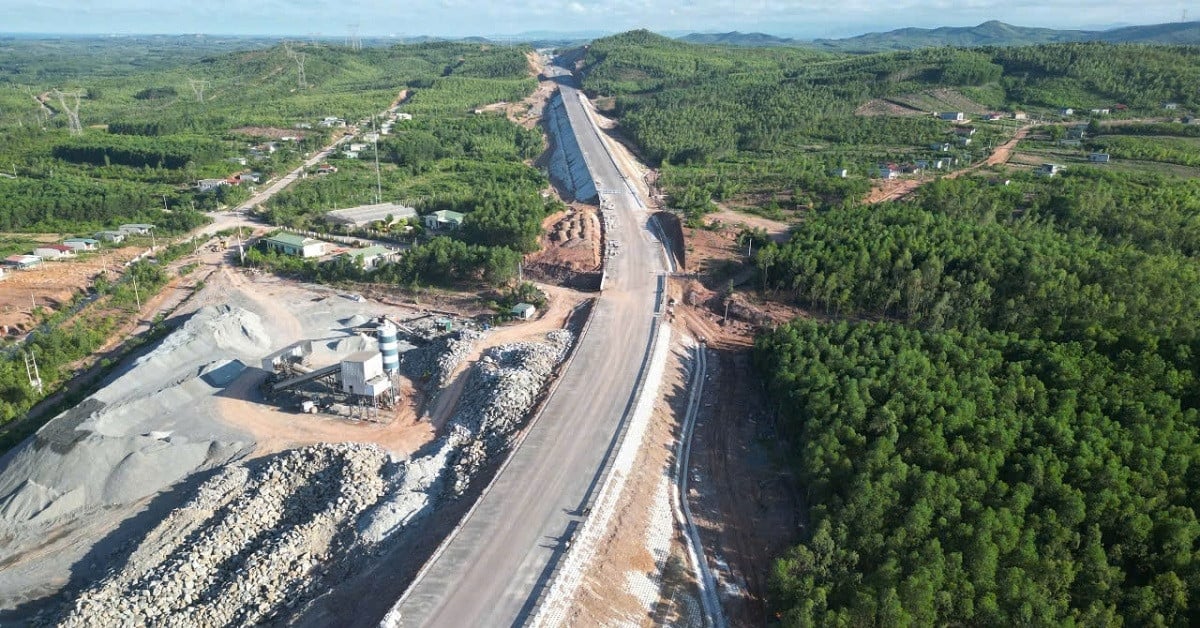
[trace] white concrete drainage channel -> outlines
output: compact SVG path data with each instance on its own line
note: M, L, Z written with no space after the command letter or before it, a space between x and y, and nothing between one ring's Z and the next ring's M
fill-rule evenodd
M620 447L590 514L577 534L558 569L553 582L528 626L560 626L565 623L587 566L593 558L603 539L618 505L626 482L635 462L651 418L664 372L671 339L670 325L661 325L650 361L646 379Z

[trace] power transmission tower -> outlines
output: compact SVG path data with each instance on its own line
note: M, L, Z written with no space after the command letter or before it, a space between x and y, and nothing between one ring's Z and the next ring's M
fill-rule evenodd
M32 352L23 352L23 355L27 372L27 376L30 386L38 392L42 392L42 383L36 362L36 358Z
M209 81L188 78L189 84L198 102L204 102L204 91Z
M68 117L70 131L72 135L82 135L82 128L79 117L79 111L83 94L77 91L65 93L56 89L53 93L58 99L64 111ZM74 109L67 105L67 97L72 97L74 100Z
M361 39L359 38L358 31L359 24L355 23L348 25L349 32L348 43L349 48L354 51L358 51L362 49Z
M305 73L305 52L298 52L285 43L284 47L288 57L294 61L297 65L297 71L298 89L307 89L308 86Z

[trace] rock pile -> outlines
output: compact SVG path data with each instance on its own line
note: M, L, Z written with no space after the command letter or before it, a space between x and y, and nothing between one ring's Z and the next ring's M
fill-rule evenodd
M450 440L460 440L453 466L451 491L460 496L468 487L471 479L488 459L508 446L512 436L532 408L556 365L565 357L573 341L572 334L564 329L548 333L546 342L510 344L490 349L484 356L464 390L456 415L452 420L458 429L450 436Z
M254 624L273 618L303 601L318 586L327 567L344 559L356 544L351 525L369 507L376 503L387 489L386 470L393 464L386 452L374 445L341 444L312 446L279 454L254 467L231 465L204 484L185 506L174 511L145 538L123 569L82 592L59 623L66 626L171 624L192 625Z
M278 622L375 553L380 543L430 512L438 501L463 495L476 473L493 457L504 450L540 395L555 367L566 355L574 339L568 330L550 332L546 341L511 344L489 350L473 372L447 432L425 456L399 462L377 446L357 444L318 445L285 452L254 462L227 466L197 489L195 495L147 534L120 569L83 591L64 611L56 623L63 626L122 625L243 625ZM465 334L446 344L454 353L441 364L457 364L468 352L475 337Z
M509 438L529 413L555 367L565 356L574 338L569 331L559 330L548 334L546 343L519 343L490 349L477 366L463 392L456 413L450 420L447 434L435 443L431 454L402 464L388 498L364 517L359 531L365 542L379 542L422 516L433 502L439 499L461 495L469 486L471 479L485 462L507 447Z
M416 381L426 378L435 389L443 387L453 372L471 352L476 342L485 335L481 332L464 329L436 340L422 347L404 353L401 362L401 366L407 376Z

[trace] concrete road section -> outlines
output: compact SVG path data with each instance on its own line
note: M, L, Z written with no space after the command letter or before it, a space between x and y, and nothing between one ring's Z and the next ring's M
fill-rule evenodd
M615 253L607 259L605 291L596 306L591 326L577 347L576 355L525 441L454 536L392 610L385 622L408 626L508 626L524 622L581 519L580 511L592 490L598 490L605 457L616 448L615 438L624 416L632 410L638 379L648 356L665 259L662 249L646 227L647 214L634 196L581 103L581 94L561 77L560 88L576 136L600 194L601 204L612 208L607 237Z

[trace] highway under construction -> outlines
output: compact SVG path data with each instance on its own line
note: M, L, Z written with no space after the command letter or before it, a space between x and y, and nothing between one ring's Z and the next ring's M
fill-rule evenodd
M590 172L605 216L607 243L620 242L606 262L604 289L573 357L527 436L460 526L443 545L383 621L385 625L428 626L519 625L531 617L604 477L605 465L618 447L623 423L635 406L660 328L662 289L669 264L666 252L651 229L648 212L631 178L637 175L619 170L567 69L555 67L548 72L557 80L572 132Z

